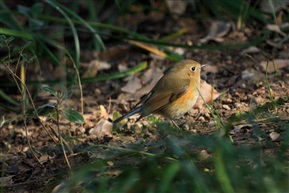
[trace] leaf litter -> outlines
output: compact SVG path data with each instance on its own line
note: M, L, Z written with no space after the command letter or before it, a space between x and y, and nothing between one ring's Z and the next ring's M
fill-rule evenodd
M111 175L118 176L122 171L109 169L121 162L117 159L123 157L120 146L129 151L137 150L152 153L160 153L165 151L167 145L163 140L174 136L174 141L183 147L197 152L203 160L210 156L209 151L203 148L192 148L192 143L181 131L180 133L169 130L167 125L163 127L156 127L156 123L166 124L162 117L152 116L143 119L136 123L134 121L137 117L133 117L118 128L114 128L111 122L114 113L122 114L130 110L138 101L140 97L150 91L166 69L173 65L173 61L165 60L163 52L150 45L133 43L134 46L126 44L108 47L108 53L100 53L96 60L92 51L87 50L85 56L88 62L81 64L84 70L82 77L93 77L103 73L103 71L124 70L128 69L141 61L150 61L146 70L123 79L84 84L85 111L83 116L85 120L84 129L78 124L68 122L61 119L60 130L67 141L74 146L74 154L69 156L72 166L77 167L98 159L104 160L112 159L105 163ZM275 33L266 43L257 46L238 50L212 50L183 49L179 53L185 58L193 59L208 64L202 71L201 93L206 102L215 108L221 118L229 123L230 133L236 144L246 144L252 146L261 144L264 149L278 148L288 127L289 108L288 41L280 44L280 40L284 40L284 33L280 27L273 25L260 26ZM60 177L65 178L67 174L59 172L67 169L61 148L53 142L43 130L38 121L31 119L28 123L28 137L23 124L13 122L1 128L0 142L1 148L1 163L5 162L4 175L0 180L2 186L7 188L8 192L29 192L45 190L43 184ZM177 31L186 26L189 30L179 36L172 38L172 42L191 45L198 44L201 38L204 45L219 45L245 42L249 39L254 39L255 29L249 26L242 30L238 31L230 24L213 21L211 28L206 29L207 33L199 33L205 29L197 25L198 21L180 18L175 20L160 13L152 13L145 15L140 14L136 19L126 24L142 30L143 33L154 38L165 36ZM209 136L217 132L212 114L204 105L203 100L199 98L193 109L178 120L185 120L182 129L200 137ZM73 94L66 104L79 110L79 98ZM27 144L28 138L32 145L37 151L40 163L33 158L31 149ZM124 160L133 164L137 160L133 157L126 156ZM267 62L268 67L270 90L266 84L266 76ZM57 68L53 71L46 70L48 74L55 74L62 77ZM278 106L270 100L270 92L273 93L274 99L280 102ZM45 124L55 127L54 122L48 119ZM265 53L274 59L270 60L259 52ZM183 7L177 12L182 14L184 5L179 5ZM6 115L10 117L16 116L12 113ZM259 136L260 141L256 141L255 136ZM109 63L104 60L108 55ZM273 73L278 70L278 77ZM150 54L153 49L154 55ZM254 119L250 120L253 115Z

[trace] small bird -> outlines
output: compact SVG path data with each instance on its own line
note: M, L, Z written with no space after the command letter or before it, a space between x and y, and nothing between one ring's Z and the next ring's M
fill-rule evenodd
M165 71L162 77L148 94L144 95L141 99L131 111L124 115L114 121L116 123L135 114L139 113L140 115L137 121L146 116L153 113L162 115L167 118L170 119L175 126L178 127L173 120L176 116L179 116L184 114L191 109L196 102L199 95L200 81L200 74L201 68L205 65L201 65L197 62L193 60L184 60L179 62L172 67Z

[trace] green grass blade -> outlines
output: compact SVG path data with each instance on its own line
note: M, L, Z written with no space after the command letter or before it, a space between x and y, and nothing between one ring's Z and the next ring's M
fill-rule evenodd
M48 43L50 45L54 46L56 48L60 49L60 47L55 45L57 44L55 43L50 39L48 39L40 35L36 34L34 34L35 39L37 42L45 52L46 54L50 56L53 61L58 65L61 66L62 64L60 60L58 58L47 46L44 42Z
M180 47L190 49L202 49L213 50L217 50L236 49L242 49L255 45L257 45L265 41L267 39L264 37L258 38L252 41L243 43L244 44L228 45L200 45L202 46L196 45L192 45L178 44L166 42L155 40L149 40L133 38L128 38L127 36L127 39L137 41L154 44L157 45L162 45L174 47Z
M102 49L105 50L106 50L106 48L102 40L95 29L86 21L79 16L77 14L66 7L61 5L62 4L56 4L68 13L72 15L74 17L82 24L88 28L93 34L95 38L99 44Z
M161 193L165 193L169 191L170 185L171 184L174 177L175 177L181 166L179 162L176 162L171 164L166 168L165 168L166 170L164 174L163 173L163 178L161 184L160 183L160 188L159 192Z
M81 79L82 84L83 83L87 83L94 82L103 81L121 78L132 75L143 70L147 68L147 62L143 62L132 68L122 72L118 72L112 73L105 75L100 75L96 77L90 78L85 78ZM48 80L44 81L26 81L27 86L28 85L47 84L58 84L59 82L59 80ZM11 82L9 83L1 83L2 85L6 87L15 86L15 83ZM75 82L73 79L66 82L70 85L74 84Z
M0 14L1 18L0 16L0 21L7 25L8 26L13 29L15 29L19 31L24 31L23 27L20 25L19 24L12 11L5 5L3 1L0 1L0 8L1 6Z
M32 35L29 33L21 31L10 29L4 28L0 28L0 34L5 35L11 36L18 37L28 40L32 40L34 39Z
M1 89L0 90L0 98L4 99L6 101L11 104L15 106L19 106L19 103L17 102L9 96Z
M223 190L224 193L233 193L235 192L232 186L224 164L223 156L224 156L221 149L223 147L219 147L221 148L218 148L217 153L215 157L215 163L216 169L217 179L219 182L219 184Z
M56 9L57 10L64 16L70 27L71 28L74 40L75 50L75 63L78 69L79 66L80 60L80 47L79 38L73 22L69 16L66 13L63 8L63 6L61 6L57 3L53 1L48 0L44 1L46 2Z
M135 67L128 70L121 72L113 73L107 74L109 75L104 75L91 78L83 78L82 81L84 83L94 82L99 81L103 81L107 80L116 79L132 75L145 69L146 69L147 65L147 62L143 62L141 63Z

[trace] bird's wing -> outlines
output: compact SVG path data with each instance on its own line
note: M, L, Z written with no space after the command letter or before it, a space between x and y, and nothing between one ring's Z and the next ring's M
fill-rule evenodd
M176 100L184 94L185 94L189 86L189 79L187 84L183 82L181 86L174 84L173 87L169 86L168 85L167 89L164 89L160 92L152 92L149 97L143 104L143 108L142 117L155 112L161 109L167 105L171 103Z
M141 105L146 102L149 98L151 96L152 92L150 92L146 94L141 97L140 100L134 107L135 108Z

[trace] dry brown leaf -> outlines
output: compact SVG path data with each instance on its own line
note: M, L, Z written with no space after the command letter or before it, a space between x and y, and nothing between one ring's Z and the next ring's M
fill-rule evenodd
M282 0L274 1L262 0L260 4L260 7L262 11L272 13L278 12L279 10L283 8L285 9L289 2L289 0ZM273 5L273 9L272 7Z
M121 63L118 65L118 70L121 72L128 70L128 68L127 64Z
M281 43L276 43L276 41L268 40L266 40L266 43L271 46L279 49L284 49L284 45L280 44Z
M216 21L214 22L213 22L210 28L210 30L207 36L206 37L201 39L200 42L201 43L205 43L211 40L218 42L223 42L224 39L222 38L230 31L231 27L231 24L229 23L224 22L220 21Z
M208 72L213 73L217 73L219 68L217 65L207 64L205 64L205 67L207 74Z
M112 130L113 124L107 120L105 119L101 119L95 126L95 127L90 130L89 133L90 135L94 135L95 136L99 139L101 139L106 136L111 137L112 137Z
M285 37L286 37L286 34L282 31L281 30L279 25L273 24L268 24L266 27L267 29L275 32L280 34Z
M147 83L142 85L146 85L144 86L139 90L135 93L135 97L138 98L139 98L146 94L150 92L162 76L163 75L163 71L162 70L158 68L154 68L150 77L151 78L147 78L144 73L144 76L142 76L142 80L143 84L145 82ZM150 72L148 72L147 74L148 76Z
M102 105L99 106L100 110L100 117L103 118L107 118L108 116L108 114L104 106Z
M48 154L44 154L40 156L39 160L42 164L46 163L49 159L49 155Z
M156 48L144 43L133 41L129 40L131 41L128 42L136 46L146 50L157 55L162 57L165 58L167 57L167 54L162 51L161 51Z
M82 76L83 78L87 78L96 76L96 75L98 71L98 67L97 69L98 65L98 61L94 60L90 62L87 69Z
M209 84L206 81L202 80L201 81L200 88L200 92L202 96L202 97L200 95L197 100L197 101L193 107L193 108L197 108L200 109L204 103L204 99L206 103L208 103L214 100L220 96L221 94L216 90ZM202 98L203 97L203 100Z
M141 78L142 85L143 83L144 85L150 82L152 79L154 73L155 67L152 67L150 68L144 72L142 77Z
M280 140L280 134L274 131L269 134L269 135L272 141L276 141Z
M134 93L142 87L140 79L136 76L132 76L130 77L129 78L129 79L126 85L120 89L124 92L131 93L131 94Z
M111 64L110 64L105 61L99 61L98 70L106 70L111 68Z
M95 77L98 71L101 70L108 69L112 66L106 62L97 60L92 60L89 64L87 69L82 76L83 77L87 78L91 77Z
M171 13L177 14L180 15L184 13L186 9L187 5L187 1L180 1L170 0L166 0L166 3Z
M153 66L153 67L148 69L143 75L141 78L141 81L143 85L147 85L144 87L149 87L147 88L146 89L142 88L142 90L146 90L146 92L149 92L155 85L162 76L163 76L163 72L160 68Z
M127 56L131 54L131 46L128 44L124 45L124 44L120 45L116 45L108 46L106 50L107 51L97 52L94 57L97 58L102 61L106 61L108 58L111 63L115 63L117 62L124 61L127 57Z
M266 71L267 64L268 64L268 68L267 70L269 73L273 73L275 71L274 67L275 65L276 70L278 70L286 67L289 66L289 60L287 59L288 60L282 59L275 59L272 61L262 61L260 65L261 65L264 71Z
M10 186L14 183L13 178L15 175L9 175L11 176L1 177L0 178L0 186L3 187Z
M212 156L206 151L208 150L203 149L205 150L201 150L200 154L199 152L199 157L201 160L205 160L209 158L210 157Z
M248 54L252 54L260 52L260 49L254 46L252 46L248 48L243 50L240 54L243 55Z

